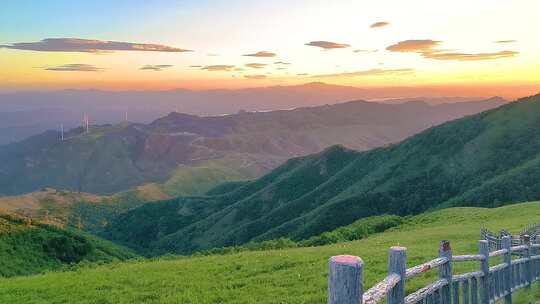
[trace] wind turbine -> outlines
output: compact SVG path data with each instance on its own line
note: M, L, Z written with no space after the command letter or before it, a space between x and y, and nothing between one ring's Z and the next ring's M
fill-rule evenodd
M86 134L90 133L89 132L89 118L88 114L84 113L83 119L84 121L84 126Z

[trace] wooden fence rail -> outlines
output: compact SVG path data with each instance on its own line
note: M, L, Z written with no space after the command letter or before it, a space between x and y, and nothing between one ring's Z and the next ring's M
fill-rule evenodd
M383 280L364 292L363 279L364 264L360 257L345 255L331 257L329 261L328 292L328 304L376 304L386 299L388 304L490 304L504 299L505 304L512 304L512 293L522 288L530 286L534 282L540 279L540 236L535 236L533 243L529 235L521 235L519 245L513 244L513 239L511 235L502 235L499 248L492 250L489 241L484 239L479 241L479 250L477 254L461 255L453 255L449 241L441 241L439 249L439 256L430 261L410 268L406 268L406 247L391 247L388 256L388 274ZM406 296L405 287L407 280L434 269L438 269L438 279L430 284ZM477 271L460 274L453 274L453 263L476 261L480 263ZM502 263L490 266L490 259L501 256ZM537 225L533 230L538 231Z
M536 239L540 232L540 223L532 224L527 226L519 232L519 234L513 237L507 230L503 229L497 234L485 228L481 229L480 235L480 239L488 241L490 251L502 249L502 237L507 236L512 237L511 242L512 246L521 245L523 241L523 236L527 235L532 239Z

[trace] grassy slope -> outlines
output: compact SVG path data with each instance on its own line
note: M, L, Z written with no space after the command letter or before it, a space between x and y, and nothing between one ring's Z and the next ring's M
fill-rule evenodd
M204 197L183 197L141 207L124 214L111 222L107 230L111 239L121 241L144 252L157 253L170 252L185 253L212 248L285 237L300 240L346 225L360 218L386 213L402 215L418 214L437 207L460 206L498 206L505 202L531 201L540 199L540 172L537 168L540 146L540 134L533 131L540 127L540 95L520 100L500 108L457 120L432 128L395 145L363 152L353 151L336 146L317 154L293 159L259 179L252 181L229 193Z
M536 202L501 207L496 209L468 208L456 208L441 210L412 217L406 224L362 240L319 247L241 253L232 255L165 259L154 261L110 265L82 271L59 273L0 280L0 303L228 303L324 303L326 298L327 258L333 255L342 254L354 254L362 257L365 263L365 282L369 287L385 276L387 249L394 244L408 247L408 266L414 265L435 257L439 241L445 239L450 240L455 254L476 253L479 230L483 225L494 230L505 228L515 232L527 224L537 222L540 218L540 203ZM425 276L408 282L408 291L421 286L434 278L437 272L432 271ZM462 264L455 268L457 272L479 266L474 264ZM522 295L517 303L527 300Z
M196 195L202 195L213 188L224 182L237 181L244 180L255 177L249 169L242 167L242 159L229 158L209 160L190 167L185 166L177 168L173 175L164 183L159 187L171 197L177 196Z
M33 223L27 219L4 214L0 216L0 276L28 275L50 270L61 269L80 262L109 262L117 260L124 260L135 257L133 253L104 240L88 235L73 231L69 231L46 225Z
M168 181L162 184L151 183L109 196L102 196L47 188L24 195L0 197L0 208L12 212L36 219L42 222L62 226L80 227L87 231L98 232L112 218L123 212L142 205L150 201L158 201L181 195L201 195L225 181L238 181L254 177L248 169L243 168L240 159L226 159L205 161L192 167L179 167Z

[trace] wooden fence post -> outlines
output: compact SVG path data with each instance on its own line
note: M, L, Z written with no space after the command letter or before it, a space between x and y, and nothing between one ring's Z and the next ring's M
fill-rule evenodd
M512 262L511 251L511 236L504 236L502 239L503 249L505 249L508 251L504 255L503 259L503 263L506 264L506 268L504 272L504 285L503 283L504 291L507 293L505 297L505 304L512 304L512 297L511 290L513 286L512 273L512 267L511 260Z
M527 234L523 236L524 245L527 247L524 251L524 258L528 259L524 264L525 277L526 281L526 288L530 288L532 281L532 272L531 270L532 264L530 260L531 255L530 240L530 236Z
M329 259L328 292L328 304L362 304L363 288L363 262L361 258L349 255L340 255L338 256L334 256Z
M488 242L485 240L479 240L479 254L485 257L480 263L480 270L483 274L480 280L480 304L489 304L490 300L489 276L489 253Z
M533 279L535 282L538 278L540 273L540 268L539 270L540 264L539 260L534 260L533 265L534 272L533 275ZM540 244L540 235L536 234L534 242L534 244ZM533 251L534 255L538 255L540 251L537 248ZM538 227L537 228L538 230Z
M439 257L442 257L448 259L448 262L444 264L439 267L439 279L446 279L449 283L441 289L441 300L442 304L451 304L452 280L452 253L450 243L449 241L444 240L440 242L439 253Z
M400 276L400 280L390 291L387 296L387 304L404 304L405 294L405 287L406 257L406 247L399 247L395 246L390 248L388 260L388 274L397 274Z

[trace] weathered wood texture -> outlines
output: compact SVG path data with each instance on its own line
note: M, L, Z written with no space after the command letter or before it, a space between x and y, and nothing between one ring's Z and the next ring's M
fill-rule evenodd
M360 304L364 301L362 299L363 291L363 272L363 261L359 257L347 255L333 256L329 260L328 293L328 304Z
M452 254L450 242L445 240L441 242L439 248L439 258L446 258L447 262L439 266L439 279L443 279L448 281L448 285L441 288L441 296L442 304L451 304L452 296L451 291L452 293Z
M406 247L392 247L389 252L388 265L388 271L389 275L397 274L399 277L399 281L392 287L388 293L387 300L387 304L404 304L405 293L404 286L405 288L406 262Z
M512 293L521 288L530 286L534 282L540 279L540 225L536 225L526 228L517 236L510 235L506 230L502 230L499 236L491 235L483 229L481 233L483 239L479 241L479 253L453 256L449 241L441 241L438 257L425 263L406 269L406 247L392 247L389 252L388 259L388 276L364 293L362 281L363 263L359 257L351 256L336 256L329 259L328 298L328 304L376 304L381 302L386 298L388 304L489 304L504 299L505 304L512 304ZM406 296L405 291L406 280L433 269L438 269L439 275L438 280ZM453 274L453 263L475 261L479 262L479 271L460 274ZM502 256L502 264L490 266L490 257ZM534 232L534 238L530 238L525 232L529 233ZM486 234L492 239L485 239Z

